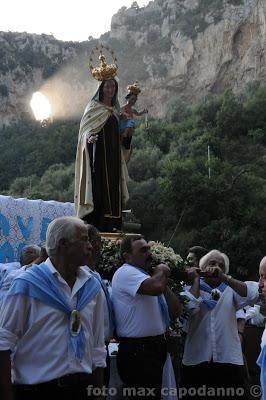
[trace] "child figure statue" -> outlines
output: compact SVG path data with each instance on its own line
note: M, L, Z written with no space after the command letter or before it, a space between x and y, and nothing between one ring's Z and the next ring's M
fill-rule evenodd
M137 101L138 95L141 91L137 81L133 84L127 86L128 92L127 96L125 98L128 102L121 108L120 121L120 129L122 137L122 144L125 150L124 154L129 152L129 155L125 155L126 162L130 159L131 152L131 143L135 128L135 123L134 116L140 116L149 112L146 108L140 111L138 111L133 107Z

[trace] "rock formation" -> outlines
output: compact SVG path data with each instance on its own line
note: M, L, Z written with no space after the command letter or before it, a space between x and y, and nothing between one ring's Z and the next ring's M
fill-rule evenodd
M170 99L177 98L192 103L209 93L219 93L229 88L238 93L248 82L266 79L266 0L154 0L145 7L139 7L135 1L130 8L123 7L112 18L111 31L102 35L100 39L104 44L108 44L115 50L119 63L120 97L125 94L126 84L138 79L143 89L139 102L149 108L153 116L164 117ZM23 33L0 32L0 120L1 126L17 122L24 118L32 118L29 101L33 92L40 89L46 93L52 102L55 118L80 118L85 105L96 85L87 70L87 61L90 50L97 41L93 39L80 43L59 41L48 35L34 35Z

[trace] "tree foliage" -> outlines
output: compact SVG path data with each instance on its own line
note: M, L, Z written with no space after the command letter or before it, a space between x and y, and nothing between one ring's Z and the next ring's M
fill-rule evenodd
M6 128L0 132L1 137L0 146L0 168L3 172L0 176L0 189L7 190L14 179L18 177L27 177L34 174L40 177L52 165L56 163L61 163L68 165L73 162L75 158L78 130L78 122L58 122L42 127L38 122L28 121Z

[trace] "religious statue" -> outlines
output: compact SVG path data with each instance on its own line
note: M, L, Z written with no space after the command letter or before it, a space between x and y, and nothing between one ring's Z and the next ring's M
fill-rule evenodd
M145 107L142 111L138 111L133 107L137 101L138 95L141 91L141 90L137 81L132 84L127 86L128 93L125 97L127 103L121 108L120 121L120 127L122 138L123 151L126 162L128 162L131 155L132 149L131 143L135 128L136 122L135 124L134 116L140 116L144 114L147 115L148 111Z
M99 54L100 66L95 68L92 65L92 55L90 59L90 69L93 77L99 81L98 89L86 107L80 125L77 148L75 170L75 205L77 216L98 228L102 232L113 232L121 229L122 221L122 209L126 204L128 197L127 183L128 179L127 169L122 150L119 126L120 108L118 101L118 83L115 77L118 69L113 53L109 48L101 45L97 50ZM110 51L115 63L106 64L103 49Z

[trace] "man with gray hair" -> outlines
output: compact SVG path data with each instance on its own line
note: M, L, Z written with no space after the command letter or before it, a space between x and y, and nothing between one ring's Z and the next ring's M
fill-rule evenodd
M42 264L33 266L15 279L4 301L0 318L0 398L7 400L13 400L13 390L17 400L47 399L51 395L66 400L87 400L87 386L93 382L93 375L97 375L97 369L105 367L106 352L104 344L104 296L99 283L86 268L80 266L85 265L92 248L88 238L88 228L82 220L74 217L60 217L51 222L47 230L46 247L49 258ZM11 371L10 352L12 356L12 366L13 388L11 382Z
M15 262L3 264L1 265L0 276L0 301L2 297L1 292L3 291L2 290L6 291L6 284L5 286L6 281L12 282L15 276L16 277L26 268L22 269L21 268L29 265L39 257L41 252L41 248L39 246L35 245L27 245L22 249L20 258L20 262ZM11 279L9 279L10 273L11 275ZM3 288L4 285L4 290Z
M28 245L24 247L21 252L20 261L21 266L28 265L32 263L39 257L41 252L41 248L39 246L35 245Z
M190 393L193 386L193 396L187 395L185 399L196 399L201 398L205 389L208 398L215 400L224 389L226 399L247 399L246 389L244 379L244 364L236 317L236 311L247 305L255 303L258 297L258 284L254 282L241 282L228 275L229 269L229 259L227 255L217 250L212 250L200 259L200 270L195 268L192 286L183 293L188 297L187 310L189 314L188 328L182 364L182 382L186 393Z
M26 245L22 250L20 258L20 268L12 269L11 270L7 269L5 274L2 279L0 285L0 306L4 298L12 284L15 278L24 272L27 268L31 267L33 263L37 264L41 264L47 257L43 258L43 251L47 251L45 249L40 247L36 245Z

